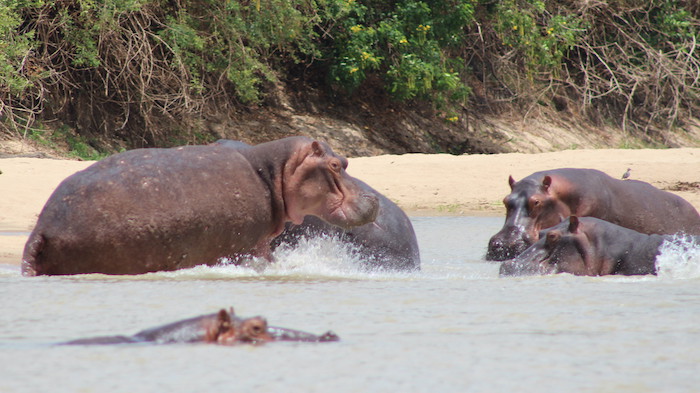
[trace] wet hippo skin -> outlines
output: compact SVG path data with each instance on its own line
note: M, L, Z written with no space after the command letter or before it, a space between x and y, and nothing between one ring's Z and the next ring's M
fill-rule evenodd
M330 331L319 336L304 332L285 328L268 326L266 319L259 316L248 318L243 318L236 316L232 308L228 310L222 309L218 313L204 315L175 322L141 331L132 336L110 336L96 337L73 340L62 344L69 345L97 345L143 343L167 344L176 343L209 343L223 345L232 345L246 343L256 344L274 341L325 342L338 341L339 337Z
M539 240L514 259L503 262L500 268L500 274L505 276L562 273L591 276L612 275L637 275L656 274L656 258L663 242L673 240L675 235L648 235L595 218L571 216L566 220L553 227L541 231ZM700 236L684 235L689 240L693 240L696 244L700 244Z
M348 160L335 154L327 144L304 137L290 137L237 151L218 145L190 146L168 149L138 149L111 156L65 179L49 198L25 247L22 265L22 273L28 276L90 273L131 274L186 268L202 264L214 265L224 258L237 259L251 255L270 258L270 241L282 232L286 222L301 223L306 215L314 215L334 225L345 227L359 226L374 221L378 210L377 196L345 172Z
M347 229L332 225L314 216L307 216L301 225L288 223L284 232L272 242L274 248L284 244L295 246L301 238L311 238L322 236L336 238L340 241L351 245L351 253L358 255L363 267L372 271L377 270L410 271L420 270L420 253L416 236L410 220L403 210L383 195L377 193L379 200L379 211L375 221L361 226ZM366 189L374 190L365 184Z
M358 254L364 266L369 270L392 270L411 271L420 269L420 253L414 229L410 220L403 210L393 202L359 179L359 184L369 193L378 195L379 209L375 221L364 225L348 229L329 224L315 216L307 215L301 224L287 223L285 231L273 241L273 249L283 244L295 246L301 238L312 238L320 236L333 237L352 246L352 252ZM246 149L252 146L240 141L220 139L215 143L234 149Z
M519 181L509 178L511 193L504 198L506 209L506 218L503 228L490 239L486 256L487 260L502 261L516 256L538 240L540 230L556 225L571 215L596 217L645 234L671 234L682 232L700 236L700 216L697 211L691 204L675 194L660 190L645 182L634 180L621 180L615 179L600 171L588 169L564 168L533 173Z

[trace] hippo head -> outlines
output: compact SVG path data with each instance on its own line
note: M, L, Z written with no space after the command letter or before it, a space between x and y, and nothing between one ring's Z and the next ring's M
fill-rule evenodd
M590 240L583 229L579 219L572 215L569 219L551 228L543 230L540 235L540 239L514 259L503 262L500 268L500 275L505 276L520 275L551 274L564 272L579 275L591 275L587 266L593 266L591 259L594 254Z
M490 239L486 256L487 260L501 261L513 258L525 250L532 244L539 239L539 231L557 224L570 214L569 208L557 198L552 186L553 180L551 176L546 175L539 181L527 178L517 182L510 175L509 182L511 193L506 196L503 201L506 208L506 218L503 228Z
M207 329L205 341L225 345L232 345L240 343L262 343L270 341L273 339L268 332L267 320L261 317L255 317L243 319L235 316L232 309L228 312L222 308L218 314L212 325Z
M266 342L275 341L318 342L334 342L340 340L339 336L331 331L326 332L320 336L298 330L269 326L265 318L258 316L244 319L235 316L232 307L228 313L225 309L220 310L215 319L208 328L205 337L205 342L215 343L222 345L232 345L243 343L261 344Z
M349 228L366 224L375 220L378 212L378 196L368 187L363 187L362 183L345 173L348 163L346 158L336 155L326 143L316 141L312 141L297 150L296 158L288 160L284 168L283 193L285 207L288 218L295 224L301 224L306 215L314 215L331 224L345 228Z

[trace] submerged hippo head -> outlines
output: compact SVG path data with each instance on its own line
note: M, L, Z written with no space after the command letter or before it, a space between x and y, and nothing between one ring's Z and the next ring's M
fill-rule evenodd
M566 204L562 203L552 189L553 178L547 174L539 178L528 177L516 183L511 175L508 181L512 192L504 198L503 202L506 208L506 218L503 228L490 239L486 256L487 260L501 261L513 258L525 250L532 244L539 239L539 231L557 224L570 215L570 211Z
M207 333L205 341L225 345L232 345L240 343L250 343L257 344L272 341L319 342L329 342L338 341L341 339L334 333L329 331L319 336L298 330L268 326L266 319L260 316L242 319L233 315L233 308L230 313L223 309L217 314L216 322L210 327Z
M500 268L500 275L520 275L551 274L564 272L579 275L593 275L589 268L596 265L591 259L595 257L594 245L581 227L578 217L572 215L569 219L551 228L546 229L541 232L539 240L514 259L503 262Z
M304 332L290 329L268 326L266 319L262 317L242 318L236 316L232 307L228 311L222 308L218 313L199 316L144 330L132 336L104 336L73 340L62 344L69 345L97 345L143 343L169 344L174 343L208 343L222 345L251 344L261 344L272 341L326 342L339 341L339 337L330 331L319 336Z
M378 197L370 188L362 186L360 182L346 173L348 162L346 158L336 155L326 143L315 141L306 142L297 151L296 156L287 161L284 169L283 192L285 207L287 215L294 224L301 224L305 215L315 215L331 224L345 228L349 228L362 225L374 221L378 212Z
M223 309L218 312L216 320L208 321L209 325L207 329L204 341L224 345L232 345L240 343L262 343L270 341L273 339L268 332L268 327L266 319L258 316L250 318L239 318L235 316L232 308L229 313Z

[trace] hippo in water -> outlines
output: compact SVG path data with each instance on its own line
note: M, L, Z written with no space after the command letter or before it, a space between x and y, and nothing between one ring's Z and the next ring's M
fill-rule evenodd
M378 197L346 173L347 159L335 154L327 144L304 137L291 137L239 150L216 145L182 147L167 149L139 149L113 155L65 179L49 198L25 247L21 272L27 276L89 273L132 274L187 268L202 264L215 265L225 257L237 262L250 255L271 259L270 242L283 231L286 222L301 223L306 215L314 215L334 225L350 228L374 221L378 210Z
M272 242L273 249L284 244L294 246L298 243L301 238L312 238L320 236L325 236L335 238L344 243L351 245L351 252L355 253L368 270L394 270L411 271L420 269L420 256L418 244L414 229L409 218L400 207L365 183L357 179L357 181L368 193L377 195L379 204L379 211L374 222L348 229L327 223L315 216L307 215L301 224L287 223L285 231ZM214 143L234 149L246 149L252 146L240 141L221 139Z
M645 182L615 179L598 170L563 168L534 173L517 182L510 176L509 182L512 192L503 199L506 209L506 218L503 228L490 239L486 256L487 260L501 261L515 257L539 239L539 231L557 224L571 215L596 217L645 234L671 234L683 232L700 236L700 215L691 204L675 194L660 190Z
M605 275L637 275L656 274L656 260L663 242L673 240L675 235L648 235L595 218L571 216L568 219L553 227L541 231L539 240L514 259L502 262L499 273L504 276L561 273L570 273L576 275L598 276ZM691 240L700 245L700 236L693 236Z
M154 343L158 344L181 343L210 343L222 345L232 345L244 343L256 344L274 341L326 342L339 341L339 337L334 333L330 331L319 336L308 333L290 329L268 326L266 319L259 316L248 318L242 318L235 316L232 307L229 311L222 309L217 313L200 316L141 331L132 336L107 336L73 340L65 343L67 345L98 345L136 343Z
M332 225L314 216L307 216L300 225L288 223L284 232L272 242L274 248L284 245L294 246L303 238L313 238L321 236L338 239L339 241L350 245L350 252L358 256L364 267L369 270L380 270L411 271L420 270L420 254L416 236L410 220L402 209L383 195L377 193L379 200L379 211L375 221L361 226L347 229ZM358 180L368 189L374 190L369 186Z

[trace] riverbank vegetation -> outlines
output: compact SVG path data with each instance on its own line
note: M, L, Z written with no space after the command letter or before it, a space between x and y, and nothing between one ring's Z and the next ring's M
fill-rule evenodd
M70 127L80 144L103 150L207 141L217 138L193 120L215 113L241 114L278 108L280 86L302 97L308 91L321 91L329 102L354 97L354 103L376 99L376 93L398 105L429 107L436 121L455 125L470 111L495 112L514 109L526 113L534 107L548 107L555 111L575 111L579 119L614 126L655 139L697 117L700 104L700 4L693 0L404 0L248 0L8 0L0 4L0 127L4 134L43 139L46 127Z

